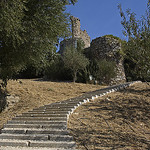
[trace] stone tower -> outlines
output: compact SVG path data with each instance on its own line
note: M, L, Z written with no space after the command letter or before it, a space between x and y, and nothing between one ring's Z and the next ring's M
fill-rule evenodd
M66 47L72 46L76 45L78 39L81 39L84 43L84 48L86 48L90 47L90 41L91 43L90 37L86 31L87 30L82 31L80 28L81 24L80 23L80 19L76 17L72 16L70 18L72 25L72 38L67 39L63 40L60 44L60 49L59 53L61 53L61 55L64 51Z
M121 42L117 39L114 37L108 36L104 36L102 37L97 38L93 40L92 39L90 50L91 48L91 53L92 57L97 59L98 60L106 59L106 60L114 62L116 65L116 77L112 79L111 83L109 84L116 84L125 83L126 81L125 70L124 72L123 58L120 54L119 52L121 49Z
M72 38L80 38L80 19L73 16L71 16L70 19L71 19L72 27Z

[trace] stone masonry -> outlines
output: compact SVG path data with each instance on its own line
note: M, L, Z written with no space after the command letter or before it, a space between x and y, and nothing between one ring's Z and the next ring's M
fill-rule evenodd
M116 78L112 79L112 80L111 84L115 84L122 83L126 82L125 71L124 73L123 59L119 52L121 49L121 42L119 40L112 37L106 36L102 36L104 37L95 38L97 39L92 40L90 50L91 48L92 57L98 59L98 60L103 59L105 59L109 61L115 62L116 66L116 71L117 75Z
M79 18L78 18L71 16L72 28L72 38L75 39L82 39L82 40L84 43L84 48L86 48L90 47L90 37L85 29L83 32L80 28L80 22Z
M72 45L73 47L73 44L75 48L77 44L77 40L80 39L84 42L84 48L86 48L90 47L90 37L85 29L83 32L80 28L81 24L80 23L80 19L72 16L70 17L72 24L72 38L67 39L63 40L60 44L60 51L58 51L62 54L63 53L65 48L70 46Z

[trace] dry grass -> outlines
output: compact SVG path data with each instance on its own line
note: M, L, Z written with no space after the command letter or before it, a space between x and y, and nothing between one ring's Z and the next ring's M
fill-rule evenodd
M74 97L81 95L86 92L102 88L98 85L82 84L76 83L54 82L35 80L19 80L17 81L9 81L8 84L7 89L8 93L15 96L19 96L20 100L19 101L15 103L13 107L0 113L0 127L1 129L4 123L5 123L17 114L20 114L41 106L55 102L60 101L66 100L66 99Z
M71 133L74 137L77 143L79 149L88 150L150 150L150 88L144 83L136 84L127 89L127 90L111 94L108 95L95 100L92 102L85 104L80 107L70 116L70 120L68 121L68 125L70 129Z

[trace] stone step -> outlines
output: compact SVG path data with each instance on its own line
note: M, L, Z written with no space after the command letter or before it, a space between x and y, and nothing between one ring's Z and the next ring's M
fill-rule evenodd
M49 106L55 104L53 105L61 104L59 105L64 104L74 104L78 102L79 101L71 101L74 99L78 100L78 98L75 98L71 99L67 99L67 100L56 103L51 104L47 105L44 106Z
M50 128L51 129L36 129L32 128L34 129L22 128L24 129L20 128L14 128L16 129L10 128L5 128L1 130L1 133L12 134L48 134L63 135L68 135L68 131L64 130L60 130L56 129L55 130Z
M43 106L38 108L34 108L37 109L47 109L50 108L48 109L57 108L71 108L75 106L76 105L78 104L71 104L73 105L67 104L62 104L60 105L54 105L50 106L52 105L47 106ZM33 110L34 110L34 109L33 109Z
M42 129L40 128L45 129L53 128L56 129L54 128L61 129L59 128L63 129L66 129L67 128L66 125L60 124L53 124L49 125L41 124L43 125L39 124L8 124L4 125L4 128L31 128Z
M63 108L59 107L61 108L52 108L44 109L40 109L36 108L38 109L33 109L33 111L38 111L36 112L41 111L68 111L72 109L73 108L75 107L69 107Z
M67 114L68 112L68 110L62 111L55 110L54 112L54 110L48 111L43 111L45 110L41 111L35 111L31 110L33 111L28 111L28 113L39 114ZM23 114L24 114L24 113L23 112Z
M19 147L5 146L1 146L1 148L0 146L1 150L39 150L39 148L37 147ZM44 147L40 147L40 150L78 150L74 148L70 148L72 149L69 148L50 148L46 147L48 148Z
M17 147L15 146L19 147L17 146L24 147L39 147L39 148L43 147L54 148L69 149L74 149L76 146L75 142L67 142L69 141L65 142L66 141L62 142L48 141L35 141L29 140L31 141L21 140L14 140L0 139L0 146L8 146Z
M11 120L20 120L29 121L33 120L38 121L44 121L57 120L61 120L59 121L64 120L66 120L68 118L66 117L16 117Z
M69 141L69 142L73 141L73 137L68 135L56 135L50 134L52 135L48 134L50 135L39 135L41 134L37 135L39 134L34 135L22 134L0 134L0 139L8 139L23 140L32 140L41 141L39 140L46 141Z
M112 91L117 91L122 89L126 86L120 85L119 86L115 86L90 92L78 97L69 99L62 102L59 102L33 109L33 110L26 113L24 113L19 116L17 116L7 123L1 131L0 138L0 150L2 146L3 147L12 147L16 150L16 147L20 146L21 148L19 149L25 148L25 150L27 150L32 147L32 148L36 148L41 149L45 148L57 150L69 149L71 150L75 149L75 143L67 130L67 122L68 114L73 111L76 107L74 106L77 106L88 101L89 100L93 100L99 96L100 96L104 95Z
M49 125L54 124L59 125L57 124L61 125L65 125L68 123L64 120L60 121L56 120L50 121L34 121L36 120L29 121L25 121L21 120L23 121L19 120L20 121L16 120L10 120L12 121L8 121L7 124L35 124L44 125L42 124Z
M87 98L82 98L84 99L74 101L74 103L77 103L73 106L77 106L79 103L85 101L83 100Z
M25 113L23 114L15 117L66 117L67 116L67 112L66 114L33 114L29 113Z
M63 104L59 105L54 105L44 106L46 105L36 108L33 109L38 109L51 108L61 108L59 107L64 108L69 108L74 106L75 104L72 105L68 104Z
M57 105L64 106L73 106L78 104L80 102L76 101L75 102L69 101L65 101L60 103ZM48 107L52 105L50 105L45 105L45 107ZM54 106L55 106L55 105L54 104Z
M78 97L80 98L77 97L75 98L63 101L58 103L41 106L44 107L48 107L61 106L70 106L68 105L73 106L77 105L80 101L84 101L82 100L86 98L87 97ZM40 106L40 108L41 108L41 107Z

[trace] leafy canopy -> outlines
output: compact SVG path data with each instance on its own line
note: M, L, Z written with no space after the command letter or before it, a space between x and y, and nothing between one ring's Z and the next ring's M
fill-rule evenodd
M69 14L65 13L66 5L75 4L76 0L18 0L1 0L0 3L0 76L6 84L8 79L12 78L14 74L18 73L21 70L25 69L28 64L34 64L38 68L45 66L48 62L48 58L54 54L56 50L56 45L60 37L64 37L69 35L70 28L69 23Z
M83 47L82 41L78 40L80 41L77 41L77 48L75 48L72 46L66 48L64 54L63 58L65 67L71 70L72 72L73 77L73 81L74 83L77 79L77 74L80 70L84 70L89 63L89 60L84 56L83 52L83 48L82 45Z
M124 13L121 7L121 5L119 5L120 13L122 20L121 24L122 24L124 28L124 32L123 32L126 37L128 37L128 41L125 46L126 59L128 59L128 62L131 62L133 68L129 67L129 68L133 70L131 74L129 75L133 76L133 74L136 75L136 79L140 79L145 80L147 79L150 80L149 74L150 70L150 4L148 1L147 5L147 9L145 15L140 18L141 19L136 19L136 14L129 9L126 11L127 17Z

